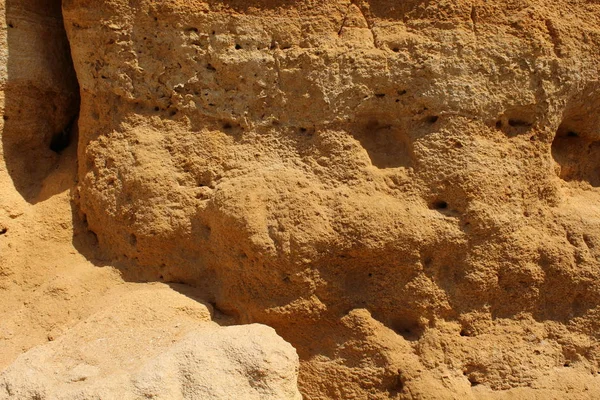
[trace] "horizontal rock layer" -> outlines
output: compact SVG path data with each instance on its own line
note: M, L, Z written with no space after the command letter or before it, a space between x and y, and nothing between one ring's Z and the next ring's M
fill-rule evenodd
M396 1L184 1L63 0L63 13L81 96L79 120L77 208L101 249L122 267L125 279L182 282L197 286L218 309L244 323L267 323L297 348L301 359L300 384L305 398L423 398L574 397L598 391L598 329L600 233L598 156L600 91L598 80L600 4L583 0Z

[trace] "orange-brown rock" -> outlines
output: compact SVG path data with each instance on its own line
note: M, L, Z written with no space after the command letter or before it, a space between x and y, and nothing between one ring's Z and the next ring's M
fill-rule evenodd
M1 102L0 191L0 400L83 399L195 398L296 399L301 397L297 387L298 357L293 347L276 335L273 329L262 325L228 326L232 321L198 299L194 289L184 285L156 283L125 283L114 265L102 256L93 233L86 232L74 213L71 200L76 178L76 117L79 107L77 81L72 64L59 0L32 1L0 1L0 19L5 22L0 35L0 96Z
M416 0L402 1L159 0L63 0L63 14L81 95L78 150L77 212L97 239L98 252L108 264L119 266L125 279L187 283L199 289L205 300L240 323L262 323L273 326L300 354L300 389L306 399L469 398L594 398L600 396L598 325L600 298L600 134L599 119L600 3L590 0Z

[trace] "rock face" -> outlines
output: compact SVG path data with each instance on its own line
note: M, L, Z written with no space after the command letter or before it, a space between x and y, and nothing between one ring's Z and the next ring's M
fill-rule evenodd
M194 289L181 284L139 283L123 282L121 275L108 260L102 258L94 234L85 231L73 213L71 201L76 178L76 119L79 107L78 85L63 24L60 0L8 0L0 2L0 113L1 138L0 143L0 223L0 399L166 399L301 399L297 386L298 356L292 346L281 339L272 328L259 324L221 327L217 323L228 325L233 321L199 300Z
M403 1L367 0L297 1L63 0L63 12L81 95L79 126L77 207L98 242L122 266L125 278L187 283L198 287L217 308L243 323L260 322L274 327L300 353L300 388L306 399L347 398L590 398L599 397L600 225L599 124L600 6L596 1L573 0ZM161 362L172 366L183 350L176 348Z
M55 341L33 349L21 356L0 375L0 399L125 399L249 399L302 399L297 387L298 357L293 347L277 336L273 329L262 325L231 326L222 328L211 322L211 317L208 307L159 286L124 295L109 307L85 320Z
M63 24L60 1L18 0L1 1L0 12L5 23L1 38L3 45L0 51L2 68L0 83L2 94L2 111L3 119L2 140L3 156L16 189L27 201L37 202L57 192L57 188L44 192L42 182L50 172L57 168L61 153L74 138L74 128L79 106L78 85Z

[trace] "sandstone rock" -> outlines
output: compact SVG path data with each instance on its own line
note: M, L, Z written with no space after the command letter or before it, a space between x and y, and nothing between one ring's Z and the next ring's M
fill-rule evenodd
M160 280L193 284L223 312L243 323L258 322L272 326L299 351L301 392L309 399L466 398L598 398L598 337L600 230L597 111L600 106L598 4L586 0L390 1L249 1L63 0L64 16L81 94L78 153L79 173L76 201L83 220L128 280ZM19 147L9 145L3 140L7 166L19 166ZM85 364L74 371L73 379L95 373ZM43 144L47 134L31 137Z
M39 1L6 0L0 3L1 20L6 23L0 35L0 78L2 139L0 145L0 305L0 399L135 399L152 397L157 399L198 398L299 399L297 386L298 358L294 349L275 334L274 329L259 325L220 327L210 319L227 322L231 319L192 298L194 291L181 284L124 284L117 271L99 260L100 250L93 234L82 234L71 208L69 192L75 184L76 158L76 118L79 106L78 89L62 18L60 1L49 0Z
M206 307L184 296L163 288L155 288L136 291L114 302L111 306L81 323L58 339L33 349L21 356L0 375L0 399L139 399L143 398L164 399L301 399L297 385L298 358L294 349L279 337L272 328L257 324L242 326L220 327L210 321L210 313Z
M0 311L0 371L20 354L38 344L47 342L48 335L71 326L80 318L87 315L104 292L118 281L118 272L91 268L92 264L73 247L73 212L69 203L69 193L76 179L76 138L72 136L71 145L62 151L53 151L51 147L56 134L62 134L78 109L78 89L62 19L60 1L46 1L9 0L0 2L0 75L0 183ZM76 137L76 128L71 131Z
M2 69L0 75L0 89L2 93L2 141L3 157L15 187L28 202L36 202L64 190L65 186L56 185L45 192L43 182L47 175L59 166L60 154L71 141L76 141L76 121L79 105L78 85L63 24L60 1L16 0L6 0L1 3L0 8L3 24L0 40L3 44L0 53Z
M594 24L600 14L593 3L551 2L381 2L201 2L109 1L102 4L73 0L64 3L66 24L83 95L80 128L80 207L103 246L141 266L138 273L203 286L221 308L238 315L242 322L258 321L274 326L297 347L304 362L300 380L308 398L405 396L426 387L418 379L432 375L449 393L462 394L481 384L495 391L528 386L565 364L596 371L596 312L599 302L597 237L600 233L595 160L596 125L590 114L600 103L597 80L598 41ZM367 309L372 326L397 332L381 343L347 322L353 309ZM418 356L409 363L385 356L390 346ZM354 365L361 366L365 376L353 376ZM319 370L321 362L336 364L335 368ZM529 329L540 330L532 340ZM365 356L364 345L374 354Z

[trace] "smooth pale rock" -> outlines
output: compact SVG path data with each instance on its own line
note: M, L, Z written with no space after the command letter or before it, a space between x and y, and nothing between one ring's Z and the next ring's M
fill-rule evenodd
M282 340L272 328L257 324L208 330L204 332L191 334L171 349L146 365L134 379L135 390L147 398L230 399L234 398L253 399L289 399L298 400L302 398L297 388L298 358L292 346Z
M35 348L22 355L0 375L0 399L63 400L88 399L120 399L124 400L148 398L159 399L302 399L297 387L298 357L293 347L278 336L272 328L257 324L239 326L221 327L211 322L209 310L203 305L166 288L155 287L123 295L120 300L81 323L56 340Z

